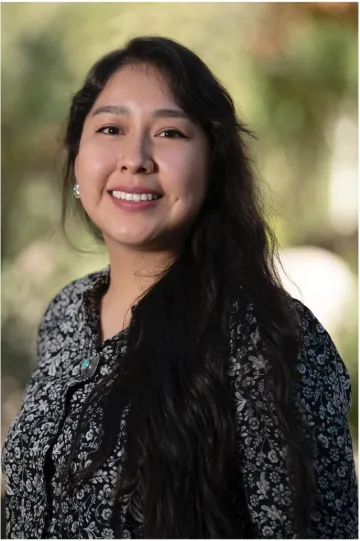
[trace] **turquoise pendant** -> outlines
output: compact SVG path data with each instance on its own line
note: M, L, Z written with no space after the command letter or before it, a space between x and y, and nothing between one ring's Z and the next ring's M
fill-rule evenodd
M80 367L80 376L82 380L89 379L94 374L98 365L99 359L99 355L97 354L89 358L87 358L82 361Z

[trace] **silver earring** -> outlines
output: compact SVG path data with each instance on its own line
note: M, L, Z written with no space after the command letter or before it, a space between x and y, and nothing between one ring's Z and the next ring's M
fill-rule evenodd
M73 187L73 191L75 198L79 199L80 197L79 185L77 182Z

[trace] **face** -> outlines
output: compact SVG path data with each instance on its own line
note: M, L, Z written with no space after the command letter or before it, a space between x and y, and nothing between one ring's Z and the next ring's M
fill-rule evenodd
M88 215L101 231L108 246L124 245L140 250L171 250L181 243L199 211L205 196L208 164L208 145L205 135L199 126L192 122L174 100L164 79L151 66L127 66L114 73L94 104L85 121L75 164L75 174L79 187L81 202Z

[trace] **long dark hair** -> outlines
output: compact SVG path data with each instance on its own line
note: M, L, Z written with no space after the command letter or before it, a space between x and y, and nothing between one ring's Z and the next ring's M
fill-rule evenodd
M209 141L211 152L210 176L205 201L177 259L165 271L138 304L129 327L126 354L117 374L103 380L85 403L67 470L71 487L83 483L104 463L115 447L123 413L128 405L126 450L122 473L118 483L113 518L114 531L120 536L119 506L125 496L137 490L141 496L144 519L144 536L148 538L232 538L241 536L236 497L242 490L240 467L236 451L236 428L232 396L228 380L229 346L229 322L232 300L236 299L244 308L251 302L262 332L263 345L270 367L269 384L274 405L268 405L280 422L288 451L289 475L293 481L294 496L291 508L298 535L306 536L306 518L312 481L311 458L303 431L295 419L293 397L299 342L298 323L276 272L277 247L274 235L266 220L258 185L244 140L252 133L239 121L231 96L197 55L175 41L161 37L140 37L131 40L124 49L115 50L98 61L89 72L83 86L73 97L65 140L67 159L64 181L63 218L65 222L74 181L74 164L85 118L112 74L123 66L131 64L151 64L163 74L176 101L188 115L202 127ZM71 463L90 412L100 404L102 408L102 440L89 466L75 474L71 474ZM94 233L101 238L90 219L86 218Z

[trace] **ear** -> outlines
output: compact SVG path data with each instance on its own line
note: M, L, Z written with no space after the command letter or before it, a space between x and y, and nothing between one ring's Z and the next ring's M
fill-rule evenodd
M77 155L74 162L74 175L76 181L78 174L77 176L78 170L78 155Z

